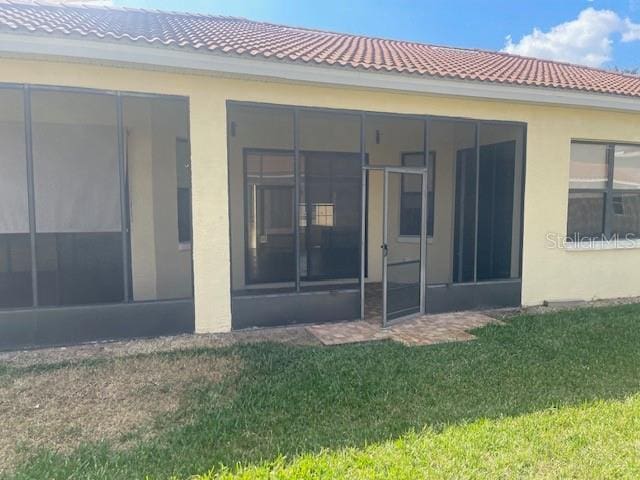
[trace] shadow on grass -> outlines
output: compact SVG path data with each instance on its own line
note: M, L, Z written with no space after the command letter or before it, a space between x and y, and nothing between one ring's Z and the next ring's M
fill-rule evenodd
M268 343L243 345L209 353L241 356L244 366L241 373L224 383L196 389L176 417L181 420L155 440L144 442L123 453L104 445L89 445L66 457L43 451L20 468L16 478L132 478L182 476L204 472L216 465L252 464L281 455L292 456L301 453L363 445L388 440L427 426L436 428L481 418L497 418L601 399L620 399L640 390L640 306L625 306L512 318L506 326L488 326L474 332L478 339L472 342L410 348L391 342L335 347L299 347Z

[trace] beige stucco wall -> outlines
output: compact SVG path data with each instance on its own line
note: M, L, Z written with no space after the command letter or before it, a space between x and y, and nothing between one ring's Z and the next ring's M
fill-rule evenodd
M104 89L187 95L190 99L190 115L193 183L194 261L196 323L198 332L230 330L230 265L226 126L226 99L414 114L428 114L485 119L520 121L528 123L526 184L524 213L523 304L537 304L545 300L602 298L640 295L640 250L570 252L559 248L549 248L547 234L566 232L570 140L574 138L615 141L640 142L640 114L500 102L292 84L262 82L67 63L2 59L0 63L0 82L31 83L87 87Z

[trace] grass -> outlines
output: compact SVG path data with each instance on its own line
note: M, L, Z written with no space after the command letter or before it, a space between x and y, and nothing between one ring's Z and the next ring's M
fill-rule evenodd
M305 454L288 462L281 458L263 465L247 467L236 472L221 470L197 477L198 480L333 478L401 479L436 478L440 479L463 478L549 478L640 478L639 434L640 422L640 398L625 401L600 401L578 407L569 407L498 419L478 420L469 424L451 426L440 432L430 429L404 435L399 439L361 448L351 448L317 454Z
M170 354L172 359L187 355L239 358L242 369L216 383L199 382L188 391L176 413L160 418L161 432L153 438L129 438L130 447L122 450L113 442L88 442L67 455L44 449L34 453L6 478L35 479L185 478L199 473L202 478L420 478L479 478L638 477L640 473L640 306L634 305L511 318L507 326L489 326L476 331L476 342L410 348L390 342L327 348L266 343ZM16 369L4 374L0 368L0 375L21 375Z
M91 357L81 363L70 361L31 364L27 367L14 367L0 376L0 423L10 435L0 435L0 471L5 471L20 462L22 456L37 448L56 449L58 453L71 453L77 448L99 439L110 441L112 446L122 449L146 439L154 437L168 426L175 427L176 421L172 414L183 404L185 394L199 384L211 386L239 368L239 362L227 356L201 355L165 355L142 355L96 359Z

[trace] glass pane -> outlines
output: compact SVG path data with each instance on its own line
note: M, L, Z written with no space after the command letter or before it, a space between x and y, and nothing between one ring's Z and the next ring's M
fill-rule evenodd
M2 147L0 154L0 308L28 306L32 305L31 255L29 231L28 205L23 95L21 90L0 89L0 143Z
M420 282L421 248L420 242L402 243L397 241L391 232L397 232L402 219L398 217L399 210L397 205L398 197L390 194L387 198L388 203L387 207L388 223L387 286L387 318L392 319L420 312ZM402 183L414 186L418 202L422 195L422 175L390 172L388 180L389 191L397 191ZM419 215L415 222L419 231L421 228L421 219Z
M360 116L334 113L302 111L299 117L300 146L301 154L300 177L300 277L306 281L349 279L356 279L360 273L360 240L361 180L360 131Z
M401 196L400 217L400 236L410 236L419 237L421 234L421 219L422 197L421 192L404 191ZM405 186L410 189L412 186Z
M613 184L613 189L640 189L640 146L623 145L616 145L615 150L614 175Z
M515 278L519 277L520 215L522 176L522 153L524 149L524 130L521 126L501 124L481 124L479 128L480 156L477 243L477 281Z
M191 231L190 205L191 195L190 172L190 157L187 102L182 99L123 97L123 120L126 134L125 141L128 175L130 213L129 240L131 256L131 291L134 301L143 301L188 298L192 297L192 258L190 245Z
M115 96L62 92L34 91L32 95L33 150L35 190L36 234L39 299L42 305L72 305L123 301L123 261L120 210L120 185L118 165L118 139L116 123Z
M602 189L606 188L608 176L607 159L607 145L600 144L572 143L571 148L570 175L570 189Z
M582 239L588 239L601 238L604 234L604 225L605 193L573 192L569 194L568 221L567 233L569 241L579 241Z
M612 234L621 239L635 240L640 238L640 193L622 193L613 195L613 214L611 220L611 224Z

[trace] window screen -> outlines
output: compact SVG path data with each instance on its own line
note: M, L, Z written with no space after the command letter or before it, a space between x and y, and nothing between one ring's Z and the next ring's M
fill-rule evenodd
M304 111L299 114L300 162L300 260L300 277L305 281L310 281L357 278L360 273L360 212L362 207L361 190L360 117L356 115L316 111Z

